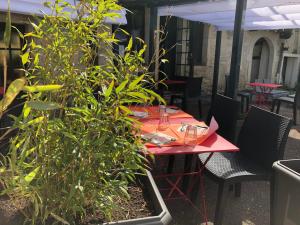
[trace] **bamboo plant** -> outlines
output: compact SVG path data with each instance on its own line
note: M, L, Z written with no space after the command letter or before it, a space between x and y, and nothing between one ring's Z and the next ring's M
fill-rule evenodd
M64 224L76 224L85 216L87 209L100 210L109 219L116 206L114 202L118 198L126 198L128 183L134 182L136 173L145 170L145 160L140 151L142 147L142 140L136 134L140 131L134 124L138 123L129 116L130 112L128 106L134 104L150 104L155 99L163 101L152 89L155 83L142 56L147 46L140 40L144 47L137 51L132 50L133 41L131 37L124 56L116 55L113 51L113 45L119 43L109 26L104 23L106 18L116 19L122 7L113 0L82 0L78 5L74 6L62 0L56 0L54 4L46 3L52 10L52 15L46 15L36 23L31 22L34 31L21 36L25 42L26 52L21 56L23 64L26 65L26 78L18 80L17 90L15 82L11 87L12 98L21 90L25 91L24 97L26 100L22 114L16 118L13 128L18 131L16 137L12 138L8 156L1 156L0 178L3 188L0 194L9 196L12 202L17 202L21 198L29 203L22 211L27 221L33 224L57 223ZM94 64L100 51L105 60L102 65Z

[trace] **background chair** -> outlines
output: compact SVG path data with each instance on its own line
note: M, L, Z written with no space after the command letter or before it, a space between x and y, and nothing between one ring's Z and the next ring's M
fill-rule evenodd
M215 153L207 163L205 173L218 183L218 195L217 199L214 223L216 225L222 225L222 220L228 194L228 188L235 184L236 188L236 196L240 195L241 188L240 183L244 181L264 180L269 181L271 178L273 162L283 158L285 146L291 126L291 120L285 117L264 110L254 106L252 106L244 122L239 135L237 144L240 149L240 152L234 153ZM200 163L204 163L209 154L199 154Z
M170 104L173 105L176 99L180 99L181 101L181 108L184 110L188 109L187 108L188 102L195 102L198 104L198 108L200 116L202 116L202 106L201 95L202 83L203 77L192 77L187 79L185 88L184 92L175 93L171 93L171 99Z
M246 89L239 91L237 94L238 98L239 96L241 100L240 107L241 113L248 112L251 101L252 101L253 91L252 89ZM229 75L225 75L225 86L224 95L227 95L227 93L229 85Z
M209 112L209 114L206 121L208 125L213 115L214 117L218 123L219 126L218 133L219 134L228 140L234 142L235 137L237 120L239 116L240 102L219 94L217 94L214 99L214 101Z
M278 114L280 110L281 103L284 102L288 104L292 105L293 109L293 118L295 126L297 123L297 108L299 108L300 104L300 85L298 84L296 88L296 92L295 97L291 97L287 96L285 97L281 97L273 99L272 103L272 107L271 109L272 113L275 109L275 105L277 107L276 112Z

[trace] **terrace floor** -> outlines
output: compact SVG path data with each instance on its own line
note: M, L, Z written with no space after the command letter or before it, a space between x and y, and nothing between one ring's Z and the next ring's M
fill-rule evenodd
M242 184L242 193L240 198L234 197L234 192L230 193L224 216L224 225L269 225L270 223L269 215L270 209L269 186L269 182L246 182ZM201 215L186 202L182 200L172 200L167 202L167 206L173 218L172 225L196 225L205 224ZM300 116L298 121L299 125L293 126L290 132L285 151L284 159L300 158ZM209 221L213 224L213 220L217 193L217 184L213 181L205 177L205 187L208 216ZM292 109L283 104L281 108L280 114L292 118ZM190 106L188 112L192 114L197 118L197 112L193 111L198 107ZM183 159L176 158L176 165L182 166ZM239 128L243 121L239 120ZM203 108L208 110L208 104Z

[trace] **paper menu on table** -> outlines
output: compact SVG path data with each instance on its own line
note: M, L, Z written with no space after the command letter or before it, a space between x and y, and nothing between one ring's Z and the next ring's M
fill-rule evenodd
M217 122L214 117L212 117L210 123L207 134L208 138L210 136L218 130L219 126Z

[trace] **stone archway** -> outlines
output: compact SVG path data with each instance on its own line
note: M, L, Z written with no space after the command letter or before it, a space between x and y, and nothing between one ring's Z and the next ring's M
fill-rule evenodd
M271 81L271 74L269 71L270 65L270 48L268 43L266 39L264 38L259 38L255 43L253 48L252 59L251 70L250 81L253 82L258 79L259 80L267 79L267 80Z
M275 53L277 52L278 48L275 41L277 37L276 34L271 33L267 32L251 32L248 38L247 51L245 51L245 57L248 61L246 82L250 82L254 80L252 80L251 81L252 66L254 50L256 43L260 41L264 42L264 45L267 45L268 49L269 50L265 49L264 54L268 54L268 57L263 56L265 65L261 71L265 72L261 72L261 76L259 78L259 71L258 74L258 78L267 79L274 83L275 80L276 74L276 67L274 63L275 61ZM252 74L252 79L253 79L253 75Z

